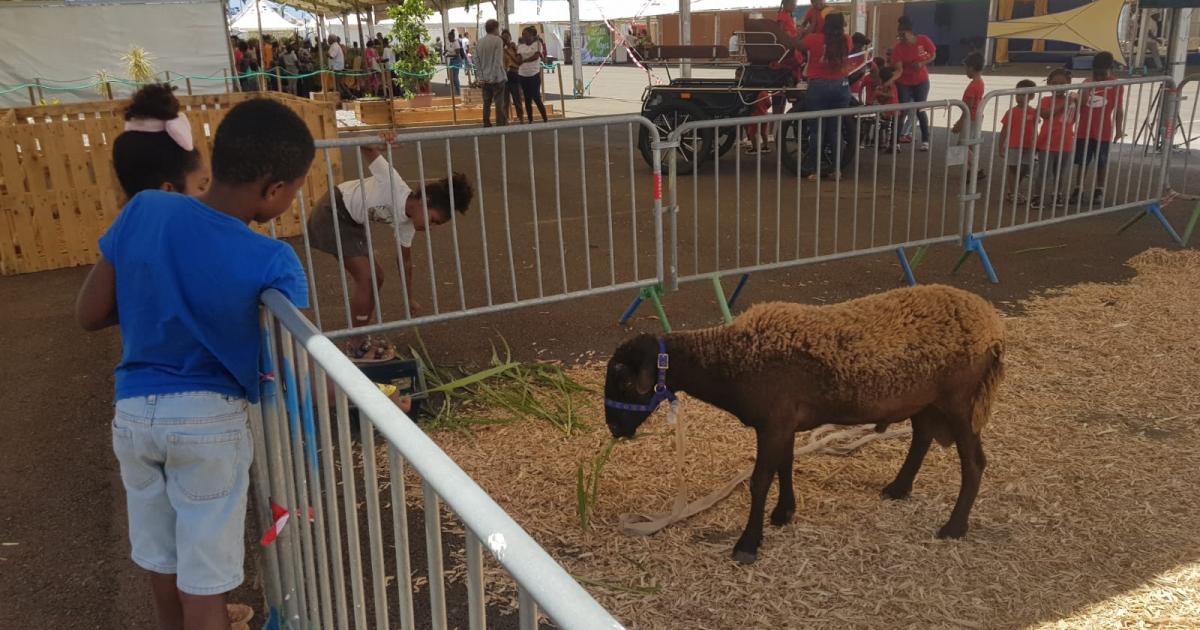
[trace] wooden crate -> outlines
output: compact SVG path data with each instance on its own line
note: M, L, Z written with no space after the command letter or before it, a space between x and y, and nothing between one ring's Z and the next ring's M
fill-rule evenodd
M386 100L355 100L353 103L353 109L359 122L366 125L372 125L387 124L389 121L389 102Z
M482 124L482 105L459 105L456 110L446 106L407 110L398 110L394 112L394 120L397 127L411 128L410 127ZM556 114L553 104L546 104L548 118L562 118L561 114ZM509 121L516 121L516 116L510 106L509 113ZM539 115L535 111L535 117Z
M0 126L0 275L11 275L94 263L99 254L96 241L116 217L124 200L111 163L112 144L123 129L122 111L129 101L101 101L9 110L5 117L15 122ZM229 94L179 97L193 130L196 147L205 161L210 160L213 137L226 112L236 103L259 96L281 101L302 117L316 139L337 138L334 106L278 93L237 93ZM327 192L324 156L317 156L302 193L310 205ZM279 237L301 234L299 203L275 221L274 230ZM336 181L340 181L341 164L339 151L331 154ZM267 233L270 227L259 226L260 231Z

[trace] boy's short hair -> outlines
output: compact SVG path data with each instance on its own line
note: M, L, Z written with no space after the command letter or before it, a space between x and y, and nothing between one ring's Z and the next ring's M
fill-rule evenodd
M978 72L982 72L984 64L984 58L982 54L978 52L972 52L966 56L963 63L968 68Z
M1092 67L1092 71L1094 75L1099 76L1107 75L1114 67L1114 56L1109 51L1102 51L1093 56Z
M1033 80L1027 79L1022 79L1016 84L1016 88L1028 88L1037 87L1037 84Z
M269 99L256 98L241 103L230 109L215 133L211 162L213 180L228 184L242 184L264 180L271 182L291 182L307 174L315 154L313 137L303 120L287 106Z
M913 25L911 19L907 15L903 15L898 18L898 31L907 32L913 32L914 30Z
M1051 70L1047 77L1047 81L1051 80L1058 76L1065 77L1069 82L1072 78L1072 74L1070 70L1065 68L1059 67Z
M894 67L885 65L879 68L880 81L885 82L889 81L894 75Z

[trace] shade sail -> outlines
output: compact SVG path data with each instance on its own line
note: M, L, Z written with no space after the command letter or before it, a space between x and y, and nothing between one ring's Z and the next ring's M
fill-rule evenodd
M1074 43L1097 50L1110 52L1119 63L1126 64L1118 39L1118 22L1125 0L1099 0L1067 11L1045 15L989 23L987 37L1003 39L1046 39Z

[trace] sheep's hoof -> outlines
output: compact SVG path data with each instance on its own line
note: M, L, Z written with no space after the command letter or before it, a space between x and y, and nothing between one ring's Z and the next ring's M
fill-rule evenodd
M966 524L960 525L950 522L938 530L937 537L940 539L959 539L965 536L968 528Z
M757 558L757 553L737 550L735 549L733 553L733 559L740 564L753 564Z
M791 522L795 513L795 509L785 510L776 509L771 513L770 520L771 524L776 527L781 527Z
M881 493L884 498L895 500L902 500L908 498L911 493L911 485L902 485L894 482L882 489Z

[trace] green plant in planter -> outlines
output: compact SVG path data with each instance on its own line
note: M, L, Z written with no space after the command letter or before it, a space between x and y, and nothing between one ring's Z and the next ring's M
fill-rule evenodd
M423 0L403 0L388 7L388 15L395 21L390 33L390 43L396 50L396 61L392 66L394 81L405 98L411 98L415 95L420 84L430 79L436 70L436 61L423 44L423 40L426 34L425 21L433 13ZM422 49L426 50L423 56L418 53Z

